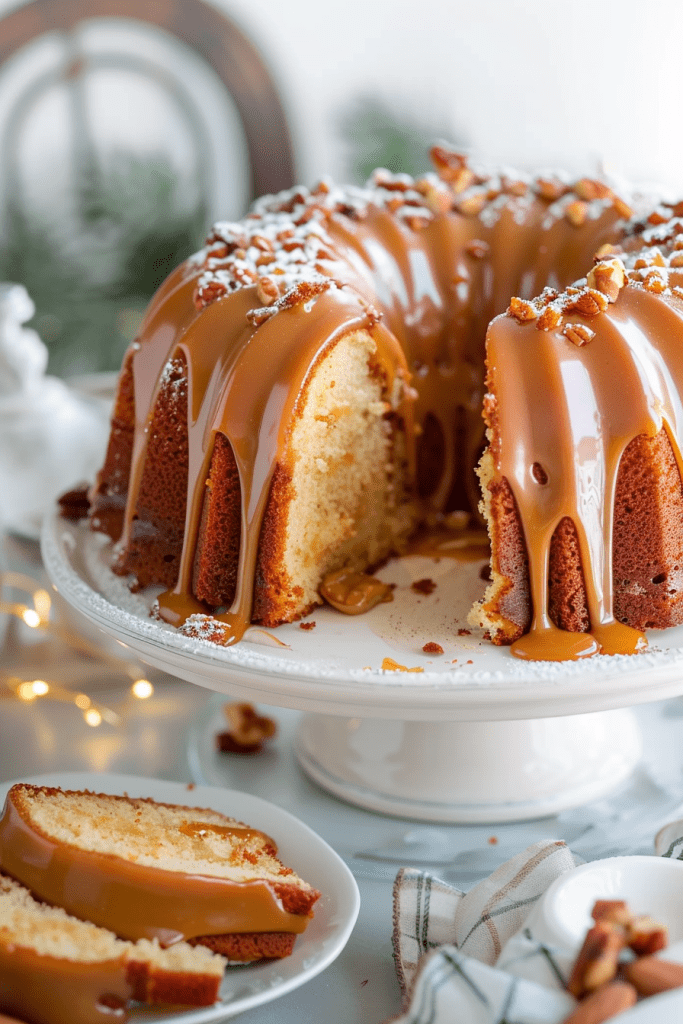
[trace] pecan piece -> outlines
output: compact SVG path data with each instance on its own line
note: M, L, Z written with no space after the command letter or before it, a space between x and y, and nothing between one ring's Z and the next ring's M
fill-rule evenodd
M582 226L585 222L588 211L587 203L584 200L578 199L569 203L564 210L565 217L573 226L578 227Z
M578 294L567 308L580 314L587 317L593 317L606 310L609 304L607 297L595 289L587 288Z
M643 281L643 285L646 290L654 294L661 294L668 288L668 282L661 272L660 268L655 267L648 272Z
M615 981L602 987L580 1002L574 1011L564 1020L563 1024L601 1024L635 1004L637 1000L637 991L633 985L625 982Z
M562 330L562 334L571 342L579 348L591 341L595 336L595 332L585 325L573 323L567 323Z
M616 925L626 928L630 925L633 916L627 904L624 900L612 900L600 899L595 902L591 915L594 921L603 920Z
M567 986L571 994L579 998L613 980L617 972L620 953L626 943L623 930L604 920L599 920L588 932L573 967Z
M627 930L627 943L637 956L648 956L665 948L668 942L668 931L666 926L647 915L633 917Z
M567 184L556 178L538 178L535 183L535 190L539 197L547 201L553 202L565 195L569 190Z
M558 328L562 322L562 313L551 305L547 305L542 312L536 321L536 327L538 330L549 331Z
M590 201L597 199L603 199L611 197L612 191L607 185L598 180L586 178L582 178L573 185L572 190L581 200Z
M513 297L507 310L507 314L517 320L518 324L531 321L537 319L538 315L538 311L532 303L517 297Z
M621 259L615 258L610 260L599 262L591 269L587 277L588 286L602 293L608 298L609 302L614 303L617 299L621 290L626 283L625 267Z
M620 197L615 195L612 201L613 206L620 218L624 219L628 219L633 216L633 209L622 199Z
M269 306L276 302L280 295L278 287L275 281L271 277L264 275L259 278L257 285L257 297L263 306Z
M460 200L455 204L457 211L466 216L476 216L481 212L487 201L486 193L483 190L472 194Z
M683 965L663 960L653 956L637 957L637 959L624 966L624 973L628 981L634 985L640 995L649 996L665 991L683 986Z

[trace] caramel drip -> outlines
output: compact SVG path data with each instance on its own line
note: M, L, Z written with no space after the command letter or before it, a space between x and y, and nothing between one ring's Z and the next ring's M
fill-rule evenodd
M345 569L341 569L326 576L320 588L320 592L327 602L340 611L349 615L355 615L365 613L380 603L391 602L393 598L391 586L374 577Z
M207 834L215 835L226 838L247 841L253 839L257 839L277 853L277 847L274 841L264 833L246 826L231 825L227 826L203 822L187 822L178 827L179 832L191 838L200 840Z
M374 338L388 393L397 374L410 383L416 397L405 398L399 413L406 426L410 471L415 481L414 438L435 422L443 453L439 469L424 496L426 508L442 512L455 503L476 510L478 498L473 468L485 443L481 412L484 389L484 343L487 323L516 295L531 297L546 284L565 286L589 267L592 253L614 234L615 210L606 207L580 229L568 227L563 214L530 193L524 200L510 200L484 219L448 210L414 231L385 209L371 204L357 220L332 212L325 223L331 254L328 267L337 284L308 301L278 311L254 329L246 314L261 303L253 285L228 293L197 311L192 296L203 267L193 259L174 272L156 295L142 328L133 361L136 424L122 548L130 537L144 465L151 415L167 362L180 350L187 365L188 389L189 472L184 541L177 584L158 598L161 617L176 625L206 608L192 596L192 572L203 499L215 434L221 431L232 445L243 497L236 595L231 607L215 615L228 626L228 643L239 641L250 621L261 527L276 466L287 462L287 432L310 375L332 345L349 332L366 326ZM535 526L530 525L532 590L537 611L533 632L549 631L544 551L563 507L558 493L546 508L542 538L534 539ZM596 527L576 517L586 565L604 581L590 593L591 614L608 629L610 612L603 599L609 566L601 565L593 539ZM522 489L518 498L525 527L538 519ZM496 381L511 392L517 372L507 382L496 366ZM542 419L556 417L544 399ZM522 392L537 402L538 395L526 386ZM369 304L384 317L378 324ZM506 452L506 473L513 470Z
M646 645L643 633L615 621L613 614L612 541L615 490L621 457L629 443L640 434L652 437L666 427L680 467L682 412L678 384L683 378L683 350L680 340L683 317L678 307L636 287L627 287L605 313L586 322L596 334L590 343L579 348L558 332L543 332L502 317L491 326L488 345L492 389L497 396L496 467L512 488L524 528L534 614L530 636L519 639L511 649L519 657L560 659L577 643L575 635L560 636L548 617L548 564L550 540L557 523L565 516L572 518L578 533L592 637L603 653L633 653ZM546 476L540 484L532 470L537 462ZM581 647L571 658L591 653Z
M127 967L120 959L94 963L81 963L49 956L40 955L29 949L8 944L0 938L0 1010L17 1016L34 1024L125 1024L129 1017L126 1007L132 995L132 987L126 979Z
M115 856L89 852L55 841L33 830L8 797L0 824L0 868L30 889L37 898L62 907L70 914L106 928L127 939L158 939L162 946L199 936L252 932L303 932L309 920L306 915L286 913L268 881L235 882L220 878L187 874L144 866Z
M416 555L438 559L446 557L459 562L474 562L489 559L490 552L487 533L480 530L435 529L420 532L410 540L403 554L407 556Z

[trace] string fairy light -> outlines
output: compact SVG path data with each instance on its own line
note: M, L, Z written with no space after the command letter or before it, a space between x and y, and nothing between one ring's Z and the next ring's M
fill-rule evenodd
M54 622L51 617L52 600L48 591L29 575L12 571L0 572L0 596L5 586L20 591L28 596L31 604L19 602L0 600L0 612L14 617L27 626L62 642L79 653L97 657L123 671L132 679L131 694L138 700L150 699L154 692L153 684L141 675L140 666L130 662L125 662L91 644L85 639ZM88 694L68 688L55 681L38 678L26 679L0 672L0 682L21 701L28 703L41 699L47 699L71 704L82 713L84 722L95 729L104 722L115 727L122 721L120 715L111 709L94 701Z

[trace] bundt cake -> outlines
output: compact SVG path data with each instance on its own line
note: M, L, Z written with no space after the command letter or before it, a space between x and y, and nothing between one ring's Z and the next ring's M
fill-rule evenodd
M595 652L636 651L645 643L640 629L683 622L683 512L679 466L681 300L678 290L677 209L660 207L639 221L622 197L600 180L480 172L458 153L434 147L435 171L418 180L378 170L366 188L336 188L328 183L261 199L241 223L216 223L204 249L173 272L157 293L123 365L106 462L90 494L92 525L116 540L114 571L162 587L157 614L175 625L207 610L223 623L225 643L239 640L250 621L271 626L300 617L320 601L321 582L334 571L364 572L394 553L424 519L458 508L476 515L480 495L474 469L483 452L479 473L492 548L492 583L473 615L496 643L511 643L520 657L579 657Z
M277 846L266 834L210 809L191 808L120 796L69 791L20 783L9 789L0 823L0 869L29 888L34 896L129 940L145 939L166 946L182 940L208 948L237 962L291 955L296 937L307 928L320 893L277 859Z

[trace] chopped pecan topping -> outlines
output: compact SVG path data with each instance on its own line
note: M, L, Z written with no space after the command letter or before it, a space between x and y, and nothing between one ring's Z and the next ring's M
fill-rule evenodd
M424 653L429 654L435 654L440 655L444 653L444 649L441 645L435 642L428 642L423 645L422 649Z
M539 197L548 201L553 202L559 199L569 191L569 186L564 182L557 178L538 178L535 183L535 190Z
M585 325L573 323L566 323L562 330L562 334L572 343L578 347L581 347L591 341L595 336L595 332Z
M507 314L515 319L520 323L528 322L537 319L538 315L538 311L532 303L526 300L517 297L513 297L507 310Z
M547 331L553 330L559 327L562 322L562 315L560 311L553 306L549 304L544 309L536 321L536 328L540 330Z
M452 192L449 189L430 184L423 194L426 204L433 213L438 215L447 212L451 207L453 200Z
M620 197L615 195L612 201L613 206L620 218L625 219L630 219L633 215L633 209L622 199Z
M610 243L605 243L596 251L594 258L594 262L598 262L602 260L607 259L612 256L616 256L621 254L622 250L620 246L614 245Z
M648 272L643 281L643 285L646 290L654 294L661 294L666 291L668 284L666 277L662 274L661 269L655 267Z
M566 207L564 213L566 218L573 226L578 227L582 226L585 222L587 215L588 207L585 201L579 199L569 203Z
M598 180L586 178L582 178L573 185L572 190L580 199L587 201L592 201L596 199L605 199L611 197L612 191L606 184Z
M276 302L280 296L279 290L277 285L273 278L264 275L260 277L257 286L257 297L263 306L269 306Z
M518 197L526 195L529 187L528 183L522 180L512 180L504 179L503 190L508 194Z
M466 216L477 216L483 209L487 201L486 192L482 191L470 194L456 202L455 207L460 213Z
M441 146L435 145L430 151L430 158L437 173L441 179L450 183L465 182L453 191L463 191L474 179L474 175L467 165L466 155L448 150Z
M609 304L607 297L595 289L588 288L581 291L576 297L572 297L570 302L566 308L568 312L576 312L583 316L590 317L595 316L607 309Z
M621 290L627 282L624 264L619 258L600 262L591 269L587 277L587 282L589 286L605 295L612 304L616 301Z

